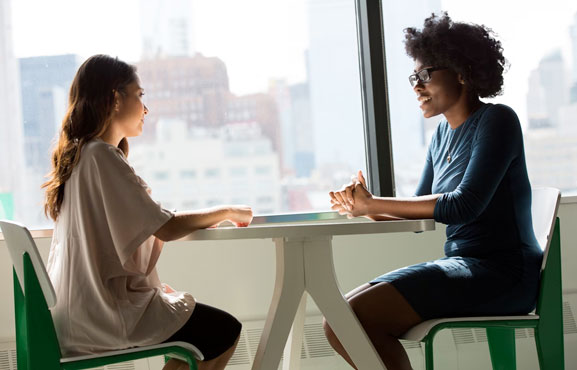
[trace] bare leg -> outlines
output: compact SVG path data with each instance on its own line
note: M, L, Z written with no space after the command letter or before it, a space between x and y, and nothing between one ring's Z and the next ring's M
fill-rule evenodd
M389 370L410 370L411 366L407 355L398 338L409 329L422 321L420 317L400 293L391 285L387 283L380 283L374 285L366 284L357 288L346 295L348 301L383 361ZM356 368L352 361L330 327L325 320L324 327L327 338L332 347L354 368Z
M166 362L162 370L178 370L180 369L182 365L188 366L189 365L179 360L174 359L170 359L170 360Z
M234 353L240 337L239 337L231 347L225 352L219 356L211 360L207 361L198 361L198 370L224 370L227 364ZM165 365L162 370L189 370L188 364L182 361L174 359L170 359Z

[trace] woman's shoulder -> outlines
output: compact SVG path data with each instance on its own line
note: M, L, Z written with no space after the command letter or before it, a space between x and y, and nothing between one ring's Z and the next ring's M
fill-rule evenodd
M521 130L521 127L519 119L515 111L509 106L502 104L486 104L479 121L481 130L500 131L498 132L509 131L514 131Z
M500 118L501 119L509 122L518 123L518 117L515 111L510 107L504 104L494 104L488 103L484 105L486 106L485 111L483 114L486 118L491 118L492 120Z
M84 159L85 161L91 159L110 161L117 161L119 160L125 162L125 158L123 152L118 148L98 138L94 138L85 144L82 150L81 161Z

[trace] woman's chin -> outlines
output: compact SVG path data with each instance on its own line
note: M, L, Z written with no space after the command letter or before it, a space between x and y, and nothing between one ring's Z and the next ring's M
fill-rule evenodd
M423 108L421 108L423 117L426 118L430 118L431 116L429 111Z

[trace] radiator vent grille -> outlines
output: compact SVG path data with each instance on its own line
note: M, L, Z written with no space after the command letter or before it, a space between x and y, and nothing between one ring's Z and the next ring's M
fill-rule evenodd
M563 323L564 333L567 334L573 334L577 333L577 327L576 323L575 318L572 311L571 306L569 302L563 302Z
M335 356L336 354L326 339L320 319L319 322L306 323L304 327L303 344L301 350L301 359L317 358ZM255 356L263 329L262 327L253 327L242 330L240 339L236 350L228 365L250 365ZM487 337L484 329L474 328L453 328L451 332L456 345L468 344L482 342L487 342ZM566 301L563 304L563 322L564 334L577 334L577 324L570 303ZM17 370L17 358L15 349L0 350L0 370ZM93 369L96 370L136 370L134 361L125 362ZM534 337L534 329L515 329L515 337L519 339ZM421 348L421 343L417 342L401 340L401 343L405 349L416 349Z
M12 368L10 363L9 352L7 351L4 351L0 352L0 370L11 370Z
M305 325L304 330L304 342L308 350L309 357L312 358L335 356L335 352L330 345L327 340L325 336L323 327L321 323L315 323L311 324Z

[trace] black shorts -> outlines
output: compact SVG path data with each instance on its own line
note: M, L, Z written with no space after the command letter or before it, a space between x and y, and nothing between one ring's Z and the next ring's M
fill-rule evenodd
M233 345L239 336L242 326L240 322L234 317L228 313L219 309L197 302L190 318L178 331L164 342L182 341L189 343L198 348L204 356L204 361L213 359L221 355Z

